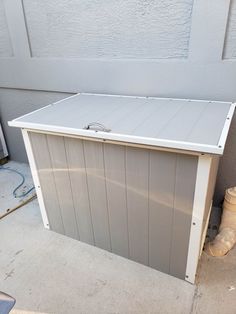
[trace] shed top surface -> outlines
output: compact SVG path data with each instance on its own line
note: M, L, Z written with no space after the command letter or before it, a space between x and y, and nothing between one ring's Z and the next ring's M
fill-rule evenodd
M132 143L150 145L162 147L209 153L218 154L222 154L234 109L234 104L227 102L189 100L148 97L118 96L91 94L78 94L35 111L9 122L9 125L22 128L60 133ZM91 123L100 123L110 132L105 131L97 124L91 127L91 129L84 129Z

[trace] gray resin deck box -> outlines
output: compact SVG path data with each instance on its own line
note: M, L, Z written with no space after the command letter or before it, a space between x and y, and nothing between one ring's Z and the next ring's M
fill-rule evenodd
M131 259L172 275L194 283L197 266L204 242L211 206L219 159L223 152L235 104L223 102L119 96L87 94L78 94L33 112L10 122L11 126L22 128L26 148L35 184L43 220L45 227L68 236Z

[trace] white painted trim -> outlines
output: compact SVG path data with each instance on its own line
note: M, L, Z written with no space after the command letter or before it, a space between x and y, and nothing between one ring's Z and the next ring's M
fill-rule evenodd
M229 111L227 115L223 129L218 143L218 147L222 148L224 150L225 145L229 130L234 113L235 107L236 107L236 103L232 103L230 107Z
M13 120L8 122L9 126L22 128L42 131L46 131L50 132L59 133L63 135L76 135L84 137L103 139L104 141L109 140L131 143L163 147L170 148L178 149L188 151L193 151L220 155L223 153L223 149L217 146L180 141L169 140L163 139L151 138L136 136L107 132L98 131L72 128L50 125L42 124L38 124L26 122L16 121L18 120Z
M4 157L8 156L8 152L4 136L3 131L0 123L0 141L3 149Z
M43 221L44 227L48 229L50 229L49 223L46 210L44 203L42 191L40 185L38 174L36 166L35 161L33 154L32 148L27 130L22 129L22 133L28 158L34 183L36 192Z
M183 101L190 102L205 102L209 103L213 102L216 103L231 104L231 102L222 101L218 100L214 100L196 99L177 98L162 97L146 96L142 96L124 95L113 94L91 93L78 93L78 94L68 97L57 102L56 103L60 102L75 96L79 95L98 96L109 97L128 98L147 99L153 99L170 101L171 100Z
M24 13L23 7L22 0L4 0L5 14L6 14L7 22L8 27L10 35L12 47L13 47L13 55L18 58L30 58L31 56L31 52L29 42ZM20 60L17 61L20 62Z
M191 225L189 243L187 262L186 271L186 275L185 279L189 282L194 284L198 263L201 246L201 239L202 233L204 212L207 193L207 189L210 175L210 171L212 160L212 156L202 155L198 157L197 175L196 180L193 208Z

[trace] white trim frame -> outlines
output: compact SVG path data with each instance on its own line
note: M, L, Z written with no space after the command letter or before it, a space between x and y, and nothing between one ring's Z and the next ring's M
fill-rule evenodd
M2 157L6 157L8 156L8 152L4 136L3 131L0 123L0 140L3 150L3 152L4 156Z
M198 157L197 175L196 180L194 199L191 225L189 243L186 271L185 280L193 284L195 283L195 278L199 259L201 252L202 239L203 221L206 199L210 174L211 165L213 157L208 155L202 155Z
M45 228L50 229L49 221L48 218L44 202L41 188L37 170L33 153L31 143L29 138L28 131L24 129L22 129L22 134L26 150L30 166L33 179L38 200L41 213L43 222Z

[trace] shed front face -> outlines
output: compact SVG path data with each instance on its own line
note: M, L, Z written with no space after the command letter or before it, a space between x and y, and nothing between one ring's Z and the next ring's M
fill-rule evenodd
M45 227L60 233L131 259L182 279L194 282L198 260L200 256L208 222L218 165L219 155L223 150L234 108L233 104L220 102L196 101L135 97L95 95L77 95L12 121L10 125L23 128L23 134L41 209Z

